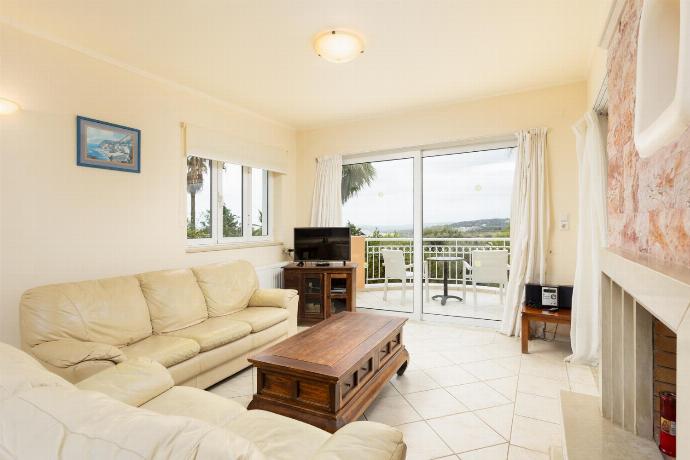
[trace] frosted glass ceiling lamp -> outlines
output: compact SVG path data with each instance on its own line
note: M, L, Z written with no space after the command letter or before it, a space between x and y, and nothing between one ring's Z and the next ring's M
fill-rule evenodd
M341 29L335 30L328 30L317 35L314 39L314 49L319 56L330 62L337 63L345 63L353 60L364 52L364 40L360 35L352 31Z
M642 9L638 39L636 97L634 132L635 145L641 157L648 157L675 140L690 126L690 0L645 0Z
M5 98L0 98L0 115L8 115L14 113L20 109L20 105L15 102Z

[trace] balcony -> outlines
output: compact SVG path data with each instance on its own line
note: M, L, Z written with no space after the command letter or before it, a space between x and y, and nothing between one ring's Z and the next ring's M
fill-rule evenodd
M443 293L443 263L428 259L435 256L445 256L458 257L470 263L472 250L510 250L510 239L497 237L481 238L423 238L423 260L427 267L428 281L425 280L422 311L428 314L495 320L501 320L503 308L497 285L480 285L477 289L476 302L471 283L465 284L464 271L460 262L450 263L448 277L449 293L464 298L463 303L450 298L445 306L438 300L433 300L432 296ZM404 312L413 312L413 292L412 283L408 281L404 295L402 283L398 280L389 280L387 299L384 299L385 266L381 250L386 249L397 249L403 252L406 263L412 263L414 255L413 238L377 238L354 236L352 240L352 260L358 264L357 283L357 307ZM427 296L427 281L429 294Z

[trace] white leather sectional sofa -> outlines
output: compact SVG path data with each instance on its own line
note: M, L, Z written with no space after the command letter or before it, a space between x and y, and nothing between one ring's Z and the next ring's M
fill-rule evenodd
M45 369L29 355L8 345L0 344L0 458L31 459L149 459L340 460L403 460L407 451L400 431L381 424L369 422L355 422L347 425L332 435L310 425L272 413L259 410L247 410L237 403L197 388L173 386L173 379L164 367L148 358L128 359L74 385Z
M158 362L169 370L175 384L206 388L248 366L247 356L296 332L298 299L296 291L279 289L259 289L257 275L252 265L244 260L184 269L158 271L129 276L44 286L31 289L23 294L20 305L22 347L42 363L46 368L71 382L76 382L128 360L143 357Z

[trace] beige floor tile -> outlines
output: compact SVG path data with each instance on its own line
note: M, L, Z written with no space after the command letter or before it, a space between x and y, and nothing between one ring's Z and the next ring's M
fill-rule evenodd
M560 403L558 399L551 398L523 393L518 391L515 404L515 414L557 424L560 424Z
M543 453L527 449L511 444L509 448L508 460L549 460L549 456Z
M499 434L506 439L510 439L510 435L511 431L514 413L514 406L512 403L507 405L499 406L475 411L474 413Z
M426 419L444 416L468 411L469 409L452 396L445 390L441 388L437 389L406 394L404 397L422 417Z
M600 392L597 385L591 385L573 382L570 384L572 392L586 394L596 396L600 396Z
M558 398L559 394L561 390L569 390L570 386L567 381L559 380L555 380L523 373L519 378L518 385L518 391L525 393L552 398Z
M510 357L500 358L493 360L498 364L510 370L515 374L518 374L520 368L521 362L521 356L512 356Z
M440 385L444 387L464 384L478 381L478 379L458 365L454 365L450 366L440 367L425 370L425 373Z
M493 360L484 361L473 363L467 363L460 366L481 380L486 380L495 379L512 376L518 374L517 370L514 371L503 366Z
M566 367L567 367L568 376L570 383L576 383L592 385L596 384L592 370L590 366L575 365L567 363Z
M427 460L447 456L453 453L443 440L423 421L400 425L396 427L403 433L404 440L407 446L407 460Z
M412 353L410 355L410 364L414 363L415 367L419 369L428 369L452 365L453 363L437 351L428 351L430 352Z
M458 455L461 460L506 460L508 451L508 443L495 446L480 449L463 453Z
M432 460L458 460L459 457L455 455L449 455L451 456L447 456L434 459Z
M439 384L434 381L431 377L421 370L410 370L412 371L407 371L401 376L397 376L392 379L391 382L395 387L396 390L403 394L419 391L423 391L438 388Z
M565 364L564 362L541 358L530 354L531 355L523 355L520 370L520 374L524 374L556 380L568 381L568 376Z
M481 348L471 346L453 350L445 350L440 353L455 364L462 364L483 361L490 359L485 353L481 353Z
M252 400L252 396L239 396L241 397L237 397L229 398L232 400L240 404L246 408Z
M434 430L451 448L456 453L460 453L500 444L506 441L475 415L469 412L458 414L434 419L427 421Z
M562 444L561 439L561 429L559 425L530 418L516 415L513 422L513 426L511 434L511 444L528 449L538 451L548 455L549 450L552 445L559 446Z
M521 343L517 340L513 340L509 342L497 342L495 341L490 344L481 347L482 353L491 359L495 359L520 356L521 354Z
M382 423L393 426L416 421L421 420L420 416L406 400L401 396L392 396L390 397L376 399L365 412L366 420Z
M381 390L377 398L381 398L393 396L399 396L400 394L395 388L392 384L391 382L388 382Z
M504 396L511 401L515 400L516 393L518 385L518 376L511 377L507 377L499 379L487 380L483 383L485 383Z
M471 410L476 410L503 405L510 403L511 401L483 382L473 383L445 388L451 394Z

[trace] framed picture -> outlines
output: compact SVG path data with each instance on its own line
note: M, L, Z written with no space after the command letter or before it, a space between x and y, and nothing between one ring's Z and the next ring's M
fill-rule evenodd
M140 172L140 149L141 145L140 130L84 117L77 115L77 165L81 166L108 169L138 173Z

